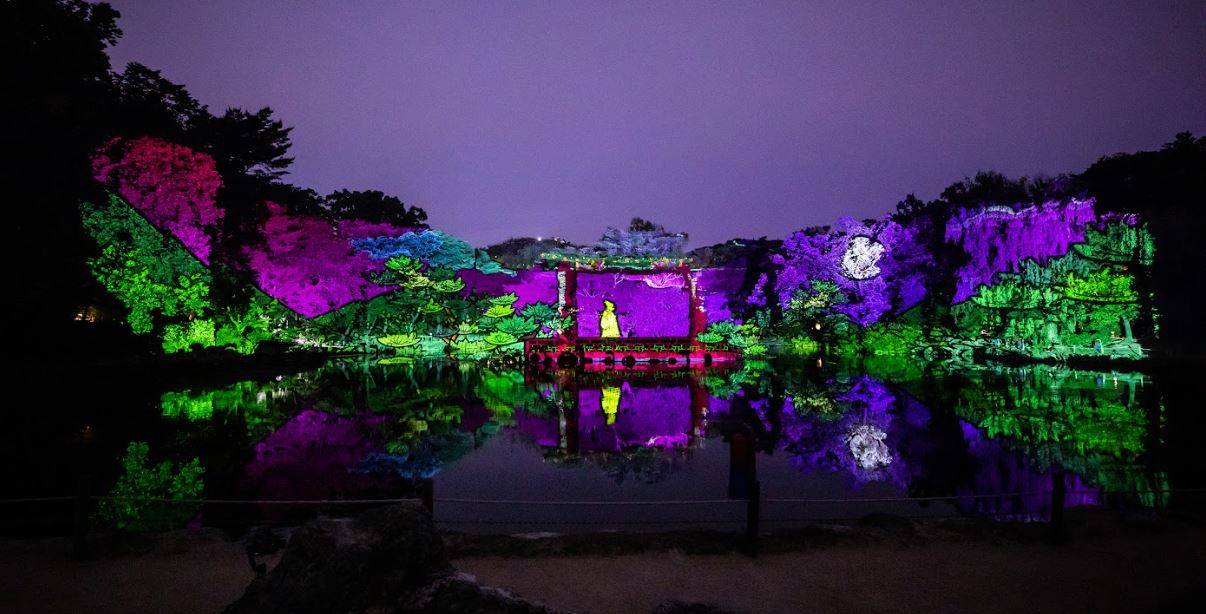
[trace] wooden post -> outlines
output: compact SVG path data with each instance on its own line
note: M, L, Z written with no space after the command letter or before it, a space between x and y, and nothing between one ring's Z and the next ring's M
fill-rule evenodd
M706 413L709 397L706 389L698 380L695 375L691 373L688 383L690 394L691 431L689 435L690 445L695 445L703 435L706 427Z
M562 333L565 340L571 343L575 342L578 336L578 326L576 292L577 288L577 270L570 262L564 261L557 265L559 289L559 314L562 318L573 316L573 324Z
M746 521L746 544L749 556L757 556L758 546L758 541L760 530L760 481L754 480L750 486L749 495L747 500Z
M1063 471L1059 469L1052 469L1052 504L1050 518L1051 540L1058 545L1064 541L1065 535L1064 517L1066 488Z
M88 544L89 519L91 510L91 492L93 460L93 452L91 448L92 436L91 426L84 426L72 447L75 478L75 495L73 515L72 547L75 558L82 560L90 557L91 553Z
M576 456L580 453L580 434L579 429L580 419L580 401L578 388L576 382L572 389L571 399L573 399L572 404L567 403L563 406L565 427L564 439L565 443L565 453Z
M419 487L422 506L434 517L434 478L425 478L420 481Z
M693 347L697 342L695 337L707 329L707 315L698 294L695 276L688 265L684 264L680 266L680 272L684 277L689 294L688 334L689 342Z
M82 473L77 476L76 495L74 502L73 533L72 545L74 557L78 560L88 559L90 554L87 540L89 509L88 480Z

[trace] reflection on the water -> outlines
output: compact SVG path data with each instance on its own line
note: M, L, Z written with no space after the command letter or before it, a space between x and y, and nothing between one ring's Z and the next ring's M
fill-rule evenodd
M568 472L570 482L608 478L594 498L657 499L658 485L675 489L676 498L743 498L764 468L764 498L817 498L816 484L825 482L824 498L944 498L963 513L1013 519L1045 518L1055 487L1061 485L1067 505L1092 505L1117 492L1152 507L1167 480L1146 452L1160 443L1160 404L1143 375L1075 371L1053 366L932 368L924 374L914 362L866 363L850 369L828 365L775 366L753 362L720 371L613 369L589 372L500 370L464 364L380 364L338 360L318 370L263 383L243 382L226 388L169 392L161 396L162 416L174 425L176 437L164 444L202 452L212 496L220 494L268 499L394 497L421 481L434 479L437 493L473 498L473 479L443 474L470 456L485 480L526 482L514 450ZM543 490L531 485L543 499L555 500L572 488L560 479ZM727 468L700 459L725 453ZM690 474L689 486L670 482L675 473ZM794 477L775 474L778 466L791 466Z

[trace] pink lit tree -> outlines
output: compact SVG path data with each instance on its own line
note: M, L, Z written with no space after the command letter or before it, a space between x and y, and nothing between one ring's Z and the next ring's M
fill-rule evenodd
M159 229L173 235L195 256L207 265L224 211L216 205L215 198L222 181L212 158L189 148L152 137L142 137L128 140L114 139L97 151L92 160L93 176L122 197Z
M353 249L348 239L340 235L335 227L322 217L289 215L283 206L269 201L267 205L269 216L262 228L264 240L262 245L246 246L244 250L259 287L288 307L306 317L314 317L355 301L367 300L390 290L367 279L368 272L383 270L381 263Z

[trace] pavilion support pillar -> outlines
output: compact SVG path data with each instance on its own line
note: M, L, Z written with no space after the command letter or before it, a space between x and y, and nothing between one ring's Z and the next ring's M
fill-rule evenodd
M558 299L559 314L560 318L572 317L573 321L569 328L561 332L563 340L566 344L575 345L578 337L577 304L576 296L577 292L577 269L569 262L562 262L557 265Z

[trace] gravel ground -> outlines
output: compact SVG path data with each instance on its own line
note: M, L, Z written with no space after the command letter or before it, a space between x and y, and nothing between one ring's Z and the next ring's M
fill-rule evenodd
M237 599L254 576L241 543L214 538L174 534L157 544L152 551L87 561L75 561L66 539L0 543L0 611L14 613L71 612L144 612L207 613L218 612Z
M1206 579L1203 543L1191 544L1179 535L1152 540L1105 540L1088 546L1002 545L951 543L916 546L841 546L805 552L764 555L755 559L740 555L681 555L673 552L605 557L597 556L518 558L488 557L459 559L453 563L483 584L498 587L558 609L583 613L648 612L665 599L710 603L735 612L977 612L1159 612L1200 611Z
M1206 528L1182 525L1175 529L1135 530L1110 525L1057 547L1031 538L1002 537L1000 533L862 537L831 541L812 539L768 545L760 557L697 548L697 540L647 540L647 550L634 549L631 539L620 539L621 548L600 537L593 552L580 540L556 542L534 548L453 546L454 564L485 585L498 587L557 609L580 613L649 612L665 599L711 603L736 612L897 612L901 611L970 612L1160 612L1201 611L1206 599ZM190 534L179 532L158 536L139 547L91 561L76 562L64 539L0 541L0 612L216 612L237 599L253 576L240 543L226 540L219 533Z

